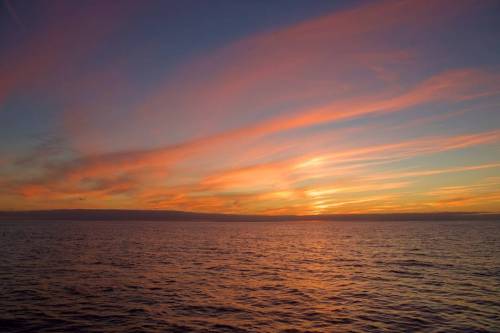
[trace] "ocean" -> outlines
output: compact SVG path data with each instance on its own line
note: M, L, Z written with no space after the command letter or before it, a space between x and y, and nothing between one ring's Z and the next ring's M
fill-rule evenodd
M222 222L66 221L46 222L0 222L0 332L401 332L500 332L500 221L338 222Z

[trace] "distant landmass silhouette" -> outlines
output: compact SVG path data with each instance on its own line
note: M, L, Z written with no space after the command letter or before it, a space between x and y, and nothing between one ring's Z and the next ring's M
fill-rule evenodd
M0 221L56 221L70 220L95 221L130 221L134 220L141 221L205 221L236 222L253 221L257 222L274 221L392 221L411 221L440 220L444 221L471 220L500 220L500 213L464 212L413 213L391 213L369 214L335 214L313 215L245 215L231 214L201 213L180 211L158 210L80 209L65 209L61 210L6 211L0 211Z

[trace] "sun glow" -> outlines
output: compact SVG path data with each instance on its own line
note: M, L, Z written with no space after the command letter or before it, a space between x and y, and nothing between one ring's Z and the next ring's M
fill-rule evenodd
M0 56L0 209L109 208L168 209L213 212L284 214L334 213L385 211L500 211L498 183L500 126L497 109L500 102L500 74L496 52L498 23L492 19L493 1L421 1L350 3L339 9L336 2L297 4L299 18L282 10L274 12L276 20L222 20L209 24L190 15L187 9L182 20L168 21L145 14L170 12L170 2L103 2L74 6L64 2L51 2L42 10L33 10L33 20L25 23L21 14L13 21L7 17ZM456 37L455 29L467 29L468 33Z

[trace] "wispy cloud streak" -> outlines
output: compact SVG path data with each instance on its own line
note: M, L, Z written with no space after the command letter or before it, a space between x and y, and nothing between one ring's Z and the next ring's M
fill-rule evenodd
M121 53L114 60L110 45L117 35L131 32L141 35L146 42L150 36L131 26L138 4L86 3L70 17L56 15L67 12L68 5L61 1L51 4L38 32L0 56L0 109L29 89L48 96L52 108L62 107L50 134L58 138L0 158L0 208L158 208L230 213L303 214L343 212L464 210L474 208L490 211L500 210L492 176L500 167L497 156L500 142L499 119L492 111L500 99L500 72L497 65L459 61L456 54L443 55L442 40L466 19L489 8L490 2L448 1L381 1L365 3L267 31L252 34L185 59L172 69L160 61L154 69L167 74L146 81L144 71L127 67L135 60L146 67L148 59L137 59ZM95 54L112 59L101 63L91 56ZM472 196L489 201L485 205Z

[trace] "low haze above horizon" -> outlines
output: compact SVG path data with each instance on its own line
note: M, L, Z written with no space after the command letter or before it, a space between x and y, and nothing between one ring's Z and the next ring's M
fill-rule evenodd
M277 1L81 1L1 1L0 9L0 210L77 209L154 209L233 214L305 214L427 212L500 212L500 1Z

